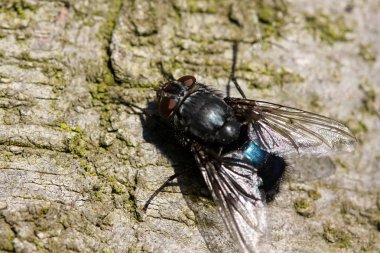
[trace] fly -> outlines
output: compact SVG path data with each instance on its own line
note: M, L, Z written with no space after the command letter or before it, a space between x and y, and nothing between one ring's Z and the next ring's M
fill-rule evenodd
M343 124L330 118L298 109L263 101L247 99L234 77L234 64L231 79L241 94L243 98L224 97L218 92L197 81L194 76L186 75L176 80L172 80L164 84L157 92L158 110L161 117L169 124L180 143L191 151L216 204L226 227L243 252L255 252L256 246L266 230L266 215L265 203L271 201L279 191L279 186L287 165L284 158L295 155L314 155L318 156L330 154L336 152L349 152L353 150L356 143L356 139L349 129ZM150 202L168 183L179 175L177 174L170 177L151 197L142 208L146 210Z

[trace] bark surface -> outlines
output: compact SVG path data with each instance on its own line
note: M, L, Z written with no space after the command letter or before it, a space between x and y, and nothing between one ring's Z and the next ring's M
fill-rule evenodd
M237 78L248 97L287 105L325 115L346 123L354 132L360 142L354 153L334 155L327 159L305 159L293 165L277 199L268 206L269 230L262 247L277 252L380 252L380 246L380 25L380 3L376 0L309 1L305 0L208 1L56 0L4 0L0 5L0 252L236 252L189 152L178 145L168 129L153 117L147 117L119 102L119 97L155 113L154 90L164 79L158 67L159 62L176 77L188 74L196 76L197 80L225 92L232 65L232 41L239 41ZM159 194L145 213L140 212L144 202L171 174L185 170L191 170ZM239 96L233 87L231 96Z

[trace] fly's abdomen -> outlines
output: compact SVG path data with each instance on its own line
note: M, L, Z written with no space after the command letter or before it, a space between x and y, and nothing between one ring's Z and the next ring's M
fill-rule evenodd
M265 162L267 157L269 154L265 151L261 149L253 142L249 141L243 148L242 152L245 157L246 158L257 168L261 167Z
M249 160L254 167L258 169L258 176L263 180L263 184L260 188L266 193L266 197L267 201L271 201L273 199L274 195L278 193L280 183L285 171L286 163L283 158L271 153L269 153L261 149L258 145L251 141L248 141L243 147L242 152L244 157Z

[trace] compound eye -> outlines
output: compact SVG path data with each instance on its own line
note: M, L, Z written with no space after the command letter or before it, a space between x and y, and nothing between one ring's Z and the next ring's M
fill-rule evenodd
M175 98L166 97L162 97L159 102L159 111L160 115L164 118L168 118L170 116L177 104L177 102Z
M185 75L187 76L183 76L177 80L179 82L188 87L192 87L196 82L196 81L195 77L190 75Z

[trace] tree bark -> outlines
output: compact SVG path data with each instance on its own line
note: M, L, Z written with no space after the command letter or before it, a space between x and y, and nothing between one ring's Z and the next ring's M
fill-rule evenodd
M0 195L0 252L236 252L236 247L224 227L214 204L189 151L181 148L165 125L120 102L124 100L138 105L155 115L154 89L164 80L158 63L177 77L191 73L199 81L225 92L232 66L232 43L238 42L237 78L248 98L263 100L295 107L331 117L345 123L354 131L359 143L354 153L333 155L328 159L312 159L292 165L277 198L268 205L268 236L263 239L262 246L276 252L380 252L380 155L380 61L380 5L377 0L307 1L258 0L254 1L188 1L57 0L53 1L23 0L8 0L0 3ZM192 171L180 177L155 198L146 213L140 211L145 201L170 175L186 169ZM297 179L294 175L307 169L308 180ZM318 177L326 166L328 171L335 167L335 173ZM232 87L232 97L239 93Z

